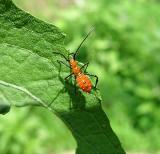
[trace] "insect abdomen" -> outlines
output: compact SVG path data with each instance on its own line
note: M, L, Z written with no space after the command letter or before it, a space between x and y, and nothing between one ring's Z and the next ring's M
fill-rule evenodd
M90 92L92 88L92 84L89 78L87 78L89 77L83 74L81 74L77 76L76 79L77 83L80 88L81 89L85 92L91 93Z

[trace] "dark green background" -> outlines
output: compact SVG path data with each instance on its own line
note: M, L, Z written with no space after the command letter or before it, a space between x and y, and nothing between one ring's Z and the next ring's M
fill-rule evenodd
M90 65L88 71L99 76L99 86L103 99L103 107L110 119L112 127L120 139L125 149L129 151L147 152L147 154L154 153L160 151L160 78L160 5L159 1L153 0L125 0L121 1L117 0L41 0L13 0L18 6L35 16L47 22L52 23L60 28L63 32L67 34L65 43L68 49L72 52L76 49L82 39L92 26L95 26L95 32L90 36L81 49L78 60L84 62L90 61ZM59 154L60 152L73 150L76 144L70 133L61 121L43 109L32 108L22 109L12 109L10 113L0 119L0 138L3 143L0 143L0 151L3 151L3 154L8 154L12 153L21 154L21 151L25 151L26 154L37 153L35 154L50 153Z

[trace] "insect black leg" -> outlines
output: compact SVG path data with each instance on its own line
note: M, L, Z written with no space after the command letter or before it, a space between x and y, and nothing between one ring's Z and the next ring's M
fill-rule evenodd
M96 82L94 87L96 88L97 86L98 80L98 76L89 74L90 73L87 73L85 74L96 78Z
M60 65L59 74L60 76L61 64L62 64L69 68L71 67L62 61L58 60L57 61Z
M69 74L66 78L65 76L65 80L66 80L74 74L73 73Z
M59 63L65 65L65 66L70 68L71 67L62 61L58 60L56 61Z
M68 56L68 59L70 59L69 55L70 57L70 55L74 55L74 53L69 53Z
M84 71L85 73L86 71L86 70L89 64L89 62L86 63L79 69L83 70L81 69L85 68Z
M70 68L71 71L71 67L62 61L58 60L57 61L60 65L60 70L61 68L61 64L65 65L66 67ZM71 75L74 73L70 73L67 77L63 78L67 81L68 78L72 76ZM59 74L60 76L60 72L59 70Z
M57 54L61 56L67 61L69 62L69 58L68 60L67 58L64 54L56 52L52 52L53 54Z

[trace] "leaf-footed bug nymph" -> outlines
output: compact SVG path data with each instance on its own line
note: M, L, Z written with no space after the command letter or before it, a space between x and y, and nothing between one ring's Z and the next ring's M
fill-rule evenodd
M86 69L87 69L89 63L88 62L86 63L82 66L81 67L79 66L77 60L76 62L76 57L79 51L79 50L84 42L88 37L94 29L92 28L87 34L80 44L79 45L77 49L74 53L70 53L69 55L73 55L72 58L67 57L61 53L55 52L51 52L53 53L61 55L69 64L69 66L67 65L62 61L57 60L59 61L58 62L63 64L71 69L71 74L70 74L64 79L66 80L73 75L74 75L76 84L77 84L80 89L83 89L81 90L87 93L90 93L93 87L96 88L97 86L98 81L98 77L96 75L92 75L88 73L86 73ZM89 77L90 76L95 77L96 79L95 85L93 86ZM82 69L85 69L83 72Z

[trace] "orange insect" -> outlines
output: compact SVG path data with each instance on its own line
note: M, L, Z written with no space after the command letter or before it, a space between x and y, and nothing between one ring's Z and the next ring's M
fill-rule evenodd
M75 53L70 53L67 58L62 54L60 53L54 52L52 53L59 54L70 64L68 65L62 61L57 60L59 61L58 62L63 64L71 69L71 74L66 77L65 80L66 80L73 75L74 75L76 83L78 84L79 88L83 90L85 92L90 93L93 87L93 86L89 77L90 76L94 77L96 78L96 82L94 86L96 88L98 81L98 77L95 75L93 75L86 73L86 69L87 69L89 63L88 62L82 66L83 67L78 66L78 62L76 61L76 57L78 53L79 50L84 42L91 33L93 30L93 29L88 32L88 33L82 41L78 47ZM71 55L73 55L71 59L69 57ZM85 68L85 69L83 72L82 69L83 69Z

